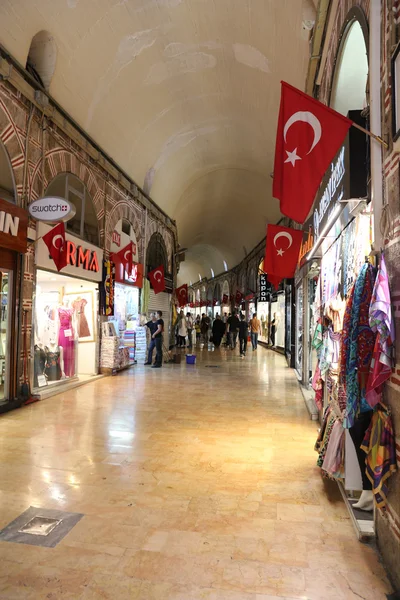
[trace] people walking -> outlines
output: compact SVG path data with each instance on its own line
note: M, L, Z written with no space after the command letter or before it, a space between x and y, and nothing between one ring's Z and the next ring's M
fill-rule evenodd
M190 312L188 312L186 316L187 330L188 342L188 346L189 350L191 350L193 345L193 339L194 321L192 316Z
M151 338L148 349L147 362L144 363L145 366L152 364L153 356L153 352L156 345L155 339L152 337L158 328L157 321L157 317L155 313L151 313L151 319L144 325L149 329Z
M239 325L240 322L238 317L237 316L236 311L233 311L232 315L228 318L227 324L228 328L229 340L230 347L232 350L236 348L237 338L238 333Z
M240 321L238 329L239 333L240 357L244 358L246 354L248 334L249 329L249 325L246 320L244 314L240 314Z
M178 346L181 347L185 347L186 345L186 337L188 333L187 321L183 311L181 309L179 319L177 324L178 334Z
M257 317L257 313L254 313L252 318L250 321L250 326L251 340L253 351L257 350L258 342L258 336L261 335L261 325L260 321Z
M196 339L196 343L198 343L200 342L201 334L201 319L200 315L197 315L195 323Z
M225 333L226 327L225 323L224 323L219 314L217 314L212 327L212 340L215 347L218 348L220 347L222 339Z
M200 323L202 341L205 345L208 344L208 333L210 324L210 320L208 316L204 313L202 314L201 325Z
M162 352L163 342L164 322L162 318L162 311L157 311L157 319L156 323L157 327L156 331L152 334L152 338L155 342L156 352L156 356L155 363L152 368L162 368L162 362L163 354Z

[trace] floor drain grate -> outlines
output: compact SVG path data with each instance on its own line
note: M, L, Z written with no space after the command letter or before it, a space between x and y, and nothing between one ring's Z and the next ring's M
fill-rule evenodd
M205 365L205 368L217 368L217 369L221 367L218 365Z
M17 531L20 533L42 536L47 536L63 521L61 520L53 519L40 516L36 516Z

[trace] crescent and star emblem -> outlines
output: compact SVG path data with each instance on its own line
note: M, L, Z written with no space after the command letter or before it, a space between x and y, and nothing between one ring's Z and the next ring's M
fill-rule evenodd
M60 250L63 248L64 244L63 236L60 234L56 234L58 235L55 235L52 241L52 243L55 249ZM56 245L56 241L59 239L61 239L61 243L60 245Z
M290 233L286 232L278 232L280 233L276 234L273 240L274 245L276 248L276 241L281 237L286 237L289 242L289 246L285 249L288 250L291 246L293 242L293 239ZM282 257L285 251L281 248L277 249L277 255Z
M182 296L186 296L186 289L184 288L183 287L180 291L180 295Z
M285 143L288 130L295 122L304 122L309 124L313 128L314 134L314 139L310 149L307 153L307 155L311 153L320 140L322 133L321 123L313 113L308 111L298 111L291 116L286 122L283 133ZM294 168L296 161L303 160L297 153L297 147L292 152L286 151L287 159L283 162L287 163L291 163Z
M161 281L163 276L161 270L156 270L153 275L155 282L156 280L159 284Z
M124 254L124 260L126 260L126 261L130 260L128 256L130 252L132 255L131 250L127 250Z

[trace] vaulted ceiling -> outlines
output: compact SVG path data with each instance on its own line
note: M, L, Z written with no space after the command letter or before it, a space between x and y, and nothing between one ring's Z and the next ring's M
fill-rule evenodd
M263 237L266 222L275 222L280 216L278 203L271 196L274 147L281 78L304 90L309 48L309 29L315 16L315 2L311 0L43 0L2 0L0 7L0 42L25 66L32 38L43 29L53 36L58 51L49 91L63 107L146 192L177 222L180 244L189 248L179 274L182 281L197 280L199 275L209 277L211 267L216 274L223 270L223 260L232 267Z

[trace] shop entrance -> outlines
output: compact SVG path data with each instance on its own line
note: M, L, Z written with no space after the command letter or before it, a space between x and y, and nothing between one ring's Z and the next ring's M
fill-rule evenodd
M10 376L10 360L11 356L10 347L10 337L12 325L11 321L13 312L9 309L14 305L12 294L13 278L13 272L0 266L0 353L0 402L9 397L10 387L9 374Z

